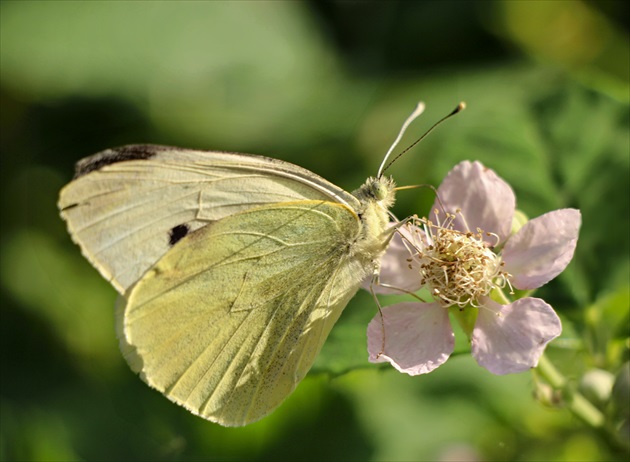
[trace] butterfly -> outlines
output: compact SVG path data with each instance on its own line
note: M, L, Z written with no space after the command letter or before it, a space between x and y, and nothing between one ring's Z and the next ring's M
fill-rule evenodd
M197 415L225 426L241 426L257 421L278 407L306 375L337 319L365 279L378 275L379 261L397 227L390 224L390 210L395 194L394 180L382 174L385 159L378 173L351 194L304 168L277 159L245 154L195 150L153 145L132 145L103 151L77 162L75 178L61 190L58 205L73 240L80 246L83 254L119 293L117 327L122 352L129 365L148 384ZM422 102L405 123L391 151L410 122L424 110Z

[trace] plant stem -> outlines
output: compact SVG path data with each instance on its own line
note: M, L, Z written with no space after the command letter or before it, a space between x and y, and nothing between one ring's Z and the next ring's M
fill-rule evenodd
M568 380L561 374L544 354L540 358L536 371L556 390L561 391L567 407L573 414L589 425L595 428L600 428L604 426L605 420L604 415L590 402L579 392L569 386Z

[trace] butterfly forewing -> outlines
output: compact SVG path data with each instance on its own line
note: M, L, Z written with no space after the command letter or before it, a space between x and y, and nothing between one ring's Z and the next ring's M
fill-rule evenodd
M186 235L214 221L246 209L266 204L306 199L338 202L356 208L357 200L353 196L309 171L288 163L265 157L218 152L208 152L147 145L137 145L104 151L77 163L77 177L61 191L59 207L73 238L81 247L86 258L122 293L141 277L157 260Z

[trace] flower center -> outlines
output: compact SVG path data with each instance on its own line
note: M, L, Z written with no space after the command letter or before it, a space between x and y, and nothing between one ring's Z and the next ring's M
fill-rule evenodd
M478 298L489 294L491 290L497 287L504 287L508 280L509 275L501 270L503 264L500 257L491 250L483 240L484 232L479 229L474 235L471 231L465 233L452 229L451 224L453 220L449 220L442 226L434 224L424 218L422 222L426 232L426 241L417 247L420 264L421 283L429 288L431 294L445 306L456 305L463 308L468 305L477 306Z

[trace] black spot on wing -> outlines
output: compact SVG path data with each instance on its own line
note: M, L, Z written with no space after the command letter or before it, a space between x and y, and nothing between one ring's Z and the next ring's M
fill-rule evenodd
M134 160L142 160L151 158L161 151L176 149L171 147L155 145L129 145L121 147L105 150L91 156L78 161L75 167L75 179L93 171L97 171L105 166L120 162Z
M169 237L169 246L173 246L190 232L189 226L185 224L181 224L174 227L170 230Z

